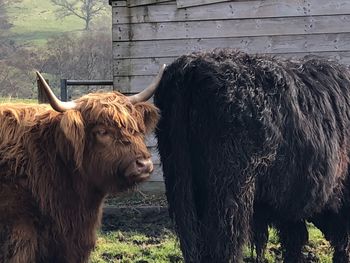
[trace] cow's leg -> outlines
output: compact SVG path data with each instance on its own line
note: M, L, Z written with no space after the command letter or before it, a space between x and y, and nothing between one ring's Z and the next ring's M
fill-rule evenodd
M255 247L256 251L256 263L261 263L265 262L265 251L267 246L268 240L268 218L266 212L266 208L260 205L256 205L258 206L254 206L253 222L252 241Z
M328 211L317 216L317 217L313 218L312 222L322 231L326 239L330 242L334 249L333 258L334 263L350 263L350 248L349 225L349 221L346 217L342 215L344 213L336 213Z
M294 222L290 221L281 221L276 223L276 227L279 233L280 240L282 248L283 253L284 263L300 263L305 262L302 252L302 248L308 241L308 233L305 221Z
M265 261L265 253L268 241L268 225L266 224L262 225L260 225L260 227L257 232L254 229L254 241L256 252L256 263L264 263Z
M23 263L36 262L36 254L38 247L38 239L36 230L30 222L21 221L13 223L6 239L4 243L4 247L7 251L6 250L5 262L12 263Z
M224 199L216 199L215 202L210 202L208 209L200 222L201 226L202 241L200 243L200 259L195 263L238 263L243 262L242 257L242 248L248 238L248 234L250 230L250 225L253 207L253 196L254 184L246 187L244 192L239 196L228 194Z
M7 262L9 257L8 254L9 251L8 246L9 242L8 241L10 237L10 231L9 226L0 222L0 263Z
M250 220L252 207L247 204L241 203L236 207L228 207L219 210L217 214L212 213L208 213L208 218L201 222L204 224L202 226L203 240L202 247L198 250L202 251L201 258L197 263L237 263L242 262L242 247L247 239L250 226L249 224Z

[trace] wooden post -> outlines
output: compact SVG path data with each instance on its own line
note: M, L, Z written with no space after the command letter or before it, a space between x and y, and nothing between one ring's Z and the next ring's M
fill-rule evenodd
M67 83L67 79L61 79L60 83L61 87L61 101L62 101L66 102L68 99Z
M43 91L42 85L43 85L41 81L37 78L37 82L38 96L38 103L49 103L49 101L46 95ZM48 84L49 82L49 80L45 79Z
M131 81L130 70L128 70L127 74L120 72L120 66L122 66L118 63L120 56L119 51L119 42L123 42L126 40L130 42L132 37L131 26L131 9L129 5L131 1L123 0L111 0L113 15L112 21L113 25L112 35L112 39L114 43L113 51L116 55L116 59L114 59L113 76L113 90L119 90L123 92L132 92L130 83ZM130 57L130 49L124 49L125 54L121 57ZM119 18L127 18L128 22L126 24L125 21L121 22ZM130 69L130 60L129 59L125 68ZM125 75L129 76L125 82Z

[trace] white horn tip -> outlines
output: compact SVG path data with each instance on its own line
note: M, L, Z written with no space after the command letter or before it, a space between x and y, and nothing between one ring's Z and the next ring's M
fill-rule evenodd
M39 71L35 71L36 74L39 79L43 80L44 79L40 72Z
M166 64L163 64L160 69L161 72L163 73L163 72L167 66Z
M156 79L157 79L159 82L167 66L166 64L163 64L160 68L157 75Z

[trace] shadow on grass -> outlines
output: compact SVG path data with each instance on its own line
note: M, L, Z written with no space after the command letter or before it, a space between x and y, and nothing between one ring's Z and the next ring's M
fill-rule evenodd
M158 237L166 235L170 232L174 232L174 228L172 223L168 215L167 209L162 209L156 212L154 210L146 211L141 211L136 208L129 208L118 211L118 214L104 214L102 222L102 232L115 231L129 232L131 233L138 232L150 237L154 236Z
M164 194L152 195L146 195L138 193L130 193L132 194L123 195L107 200L107 204L114 207L118 207L118 213L114 213L110 212L103 215L102 234L107 234L116 231L120 231L122 236L120 240L131 237L133 244L139 245L160 244L170 236L175 236L173 223L171 221L168 214L166 200ZM329 244L324 238L321 232L311 224L308 224L309 238L309 244L304 248L303 252L305 263L331 263L332 250ZM265 255L266 257L266 263L283 263L282 252L278 237L277 231L273 229L269 229L269 241ZM255 262L255 252L251 250L250 244L244 247L244 263L251 263ZM134 234L141 234L147 237L146 241L134 239ZM163 207L161 209L139 209L153 206ZM176 254L176 260L169 260L166 262L182 262Z

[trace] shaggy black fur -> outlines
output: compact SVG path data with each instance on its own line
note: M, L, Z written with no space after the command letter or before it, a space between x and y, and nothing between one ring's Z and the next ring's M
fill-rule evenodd
M322 59L309 57L301 60L286 60L258 55L250 55L232 50L219 50L197 53L180 57L168 67L155 96L155 102L161 111L161 117L156 134L163 167L170 213L175 222L185 262L218 263L241 262L242 245L248 240L251 228L256 233L252 238L257 245L259 254L263 254L267 233L267 224L273 224L278 228L285 253L285 262L302 262L301 249L307 240L305 220L310 219L322 230L335 248L334 262L349 262L349 198L345 187L349 160L350 106L350 75L347 69L339 64Z

